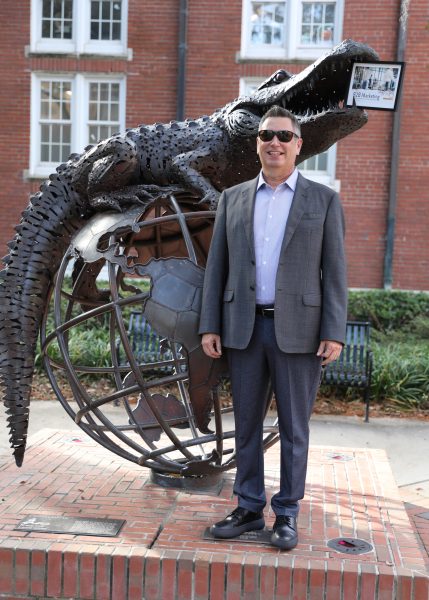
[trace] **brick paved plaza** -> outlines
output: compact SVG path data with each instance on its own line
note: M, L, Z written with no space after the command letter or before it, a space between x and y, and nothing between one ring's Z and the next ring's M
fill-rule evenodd
M131 600L174 599L296 599L425 600L429 597L428 556L421 540L428 542L429 521L420 515L429 509L409 503L407 514L384 451L313 446L310 451L307 491L299 517L300 543L292 552L282 552L268 545L238 541L215 541L203 539L206 528L236 506L232 494L233 472L226 473L219 492L192 493L159 487L150 482L149 472L113 455L82 434L45 429L32 437L22 469L17 469L9 456L0 466L0 598L54 598ZM126 519L118 537L98 537L18 531L13 530L27 515ZM373 551L358 555L338 553L327 546L328 540L340 537L363 539L373 546ZM276 464L278 449L275 445L266 454L267 491L272 494L278 484ZM273 526L273 513L266 511L267 528Z

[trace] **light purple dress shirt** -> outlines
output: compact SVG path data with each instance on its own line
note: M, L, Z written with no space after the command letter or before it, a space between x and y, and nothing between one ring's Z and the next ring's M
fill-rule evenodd
M286 181L280 184L274 189L265 182L262 171L259 176L255 201L254 220L254 239L256 263L256 303L264 305L274 304L275 294L275 283L281 247L298 177L298 171L296 168Z

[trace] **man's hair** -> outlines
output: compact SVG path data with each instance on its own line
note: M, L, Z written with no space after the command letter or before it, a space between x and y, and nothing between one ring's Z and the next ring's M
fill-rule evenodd
M262 117L260 121L259 128L260 130L263 124L268 118L273 117L285 117L290 119L292 123L295 133L301 138L301 129L300 124L296 116L288 110L278 105L273 105Z

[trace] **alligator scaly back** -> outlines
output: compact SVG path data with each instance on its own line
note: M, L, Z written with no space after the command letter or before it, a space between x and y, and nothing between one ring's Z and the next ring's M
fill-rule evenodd
M31 197L28 207L24 210L14 238L8 245L10 249L9 255L2 260L6 266L0 273L0 311L2 326L2 334L0 340L0 375L10 434L10 442L17 466L21 466L25 450L29 416L29 403L38 334L51 282L73 234L81 225L88 212L85 200L72 188L70 167L74 161L73 156L68 163L58 168L56 173L40 187L40 191Z

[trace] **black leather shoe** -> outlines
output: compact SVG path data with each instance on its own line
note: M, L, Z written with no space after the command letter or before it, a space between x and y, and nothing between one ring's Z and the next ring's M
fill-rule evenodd
M284 550L291 550L298 544L297 521L295 517L287 516L277 516L273 528L273 533L271 537L271 544Z
M214 537L226 539L236 537L245 532L264 528L265 524L263 512L252 512L242 507L238 507L223 520L216 523L210 528L210 530Z

